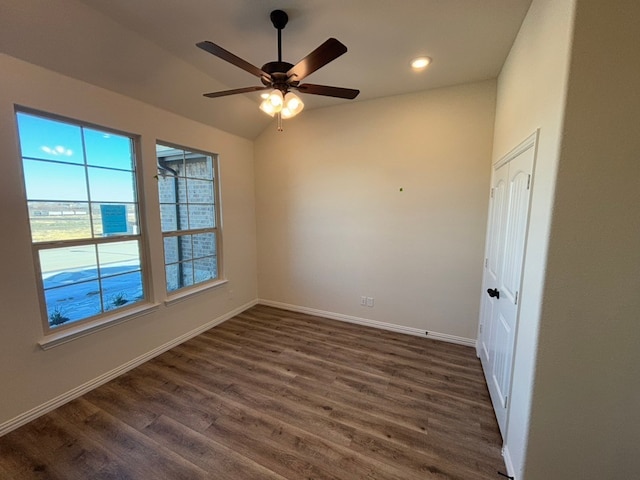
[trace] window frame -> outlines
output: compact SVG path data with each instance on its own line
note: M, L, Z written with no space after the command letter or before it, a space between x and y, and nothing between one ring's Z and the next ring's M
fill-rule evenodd
M88 331L100 329L144 313L154 307L150 256L149 252L145 202L143 192L142 173L143 169L141 139L140 135L97 124L23 106L14 105L14 118L17 138L23 193L23 204L29 224L30 246L32 254L42 328L45 339L40 344L45 349L48 341L54 346L65 341L67 337L83 336ZM94 227L89 184L87 184L88 198L87 203L92 236L88 238L42 241L34 241L24 165L25 158L40 161L48 161L30 156L25 157L22 148L22 138L17 118L20 113L73 126L79 129L89 129L125 137L131 141L132 167L135 188L133 205L136 210L138 231L134 234L117 234L106 237L93 237ZM91 245L98 249L99 245L113 244L126 241L137 241L140 264L139 268L142 285L142 298L128 305L124 305L112 310L106 310L101 299L102 312L79 320L71 321L55 326L51 325L47 305L40 256L40 252L57 248ZM83 135L83 163L78 165L83 167L87 176L86 152ZM103 295L102 278L100 274L100 295ZM85 203L71 201L67 203ZM103 202L107 203L123 203L121 202ZM101 202L95 201L96 206Z
M166 232L162 230L162 215L160 219L160 232L162 247L164 290L166 297L165 304L171 304L186 297L218 286L227 282L224 272L223 251L223 224L221 202L220 167L220 154L190 147L156 138L155 144L156 152L156 168L159 166L157 151L158 146L167 147L186 153L199 154L212 159L212 179L206 181L211 181L213 189L212 195L213 203L214 227L178 229ZM215 238L215 245L216 277L172 290L168 290L167 277L167 266L165 246L165 239L174 237L179 239L181 236L202 234L203 233L213 233ZM157 201L160 212L163 204L168 204L160 200L160 190L158 184ZM200 178L188 177L185 171L185 176L177 178L204 180ZM189 205L190 202L181 203L176 201L176 205ZM187 199L188 199L188 192L184 192Z

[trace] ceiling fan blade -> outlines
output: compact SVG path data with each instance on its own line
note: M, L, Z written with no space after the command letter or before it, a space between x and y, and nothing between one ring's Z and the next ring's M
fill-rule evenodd
M264 77L269 80L272 79L270 75L259 68L255 66L217 45L209 41L204 41L196 44L196 46L219 58L224 60L260 78Z
M306 83L293 88L295 88L302 93L320 95L348 99L352 99L356 98L360 91L355 89L351 89L339 87L311 84Z
M287 76L292 78L295 81L300 81L304 78L335 59L347 52L347 47L335 38L330 38L322 44L295 65L287 72Z
M254 86L250 87L247 87L229 90L224 91L214 92L203 94L203 96L210 98L214 98L236 94L245 93L269 89L272 87L260 86Z

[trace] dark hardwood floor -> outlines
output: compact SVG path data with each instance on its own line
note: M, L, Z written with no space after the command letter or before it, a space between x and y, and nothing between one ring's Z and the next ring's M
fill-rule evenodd
M52 412L0 438L0 479L227 479L231 480L272 479L380 479L411 480L447 479L468 480L501 478L496 471L506 471L500 454L501 440L479 363L472 348L384 331L258 305Z

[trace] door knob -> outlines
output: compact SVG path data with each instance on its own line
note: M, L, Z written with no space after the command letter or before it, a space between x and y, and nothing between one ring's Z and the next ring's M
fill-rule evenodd
M490 297L494 297L498 299L499 299L500 295L500 292L496 289L488 289L487 292Z

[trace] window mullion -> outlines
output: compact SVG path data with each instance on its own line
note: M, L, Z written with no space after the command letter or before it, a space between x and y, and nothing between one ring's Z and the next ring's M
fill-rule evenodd
M134 240L141 241L141 234L133 234L131 235L124 235L105 237L100 237L92 239L88 238L83 239L63 240L59 240L47 242L33 242L34 247L42 250L59 247L79 245L78 246L98 244L116 243L124 241Z
M97 278L99 289L100 294L99 295L100 297L101 313L105 313L104 294L102 280L102 276L100 264L100 255L98 247L96 243L94 243L95 254L96 262L97 274L98 272Z
M167 232L163 232L163 237L169 237L189 235L197 235L203 233L213 233L218 229L215 227L208 227L204 228L189 230L178 230Z
M91 198L91 192L90 187L88 166L86 148L86 144L84 132L84 128L80 126L81 140L82 144L83 156L85 172L85 177L87 197L88 207L89 220L90 224L91 238L95 238L94 224L93 217L93 204Z

